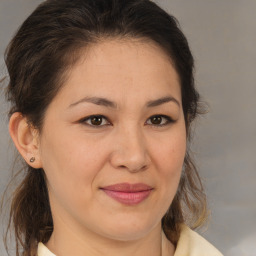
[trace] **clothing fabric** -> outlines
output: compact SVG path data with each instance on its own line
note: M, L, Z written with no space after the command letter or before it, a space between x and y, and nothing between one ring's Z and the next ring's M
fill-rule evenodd
M191 230L190 228L184 225L183 225L181 230L181 234L176 248L174 256L223 256L217 249L196 232ZM43 243L39 243L38 246L38 256L58 256L50 252L50 251Z
M219 252L216 248L205 239L197 233L185 225L183 225L182 224L180 237L178 241L174 256L223 256L223 254Z

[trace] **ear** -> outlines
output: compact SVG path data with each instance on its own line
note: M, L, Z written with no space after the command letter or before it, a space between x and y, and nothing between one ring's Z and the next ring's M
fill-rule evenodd
M9 132L14 143L17 149L24 159L31 167L36 168L41 168L42 166L40 157L39 146L39 137L38 130L31 126L28 122L27 118L22 115L21 113L17 112L15 112L11 117L9 123ZM35 160L31 162L31 161L34 157Z

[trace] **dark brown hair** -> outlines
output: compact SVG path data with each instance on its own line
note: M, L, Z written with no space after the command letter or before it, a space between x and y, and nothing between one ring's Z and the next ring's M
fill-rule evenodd
M131 38L149 40L154 42L165 51L174 64L176 70L179 75L182 93L182 102L187 132L188 143L191 137L191 124L199 112L199 95L195 89L193 76L194 62L186 39L174 17L168 14L154 3L148 0L48 0L39 5L36 9L25 21L19 29L7 48L5 58L10 80L7 90L7 99L11 104L10 115L16 112L21 112L40 133L44 119L44 114L48 106L58 92L65 80L67 72L78 60L80 51L89 45L108 38ZM36 244L40 241L44 243L48 241L53 229L53 224L49 202L45 175L43 169L34 169L27 165L24 171L25 177L13 195L10 216L9 228L14 227L17 251L16 256L20 255L18 249L21 245L24 256L36 255ZM179 237L179 227L181 223L187 223L193 228L200 226L205 218L206 214L206 202L200 178L190 155L189 146L184 161L184 166L178 190L174 199L168 211L162 220L162 227L168 238L175 244Z

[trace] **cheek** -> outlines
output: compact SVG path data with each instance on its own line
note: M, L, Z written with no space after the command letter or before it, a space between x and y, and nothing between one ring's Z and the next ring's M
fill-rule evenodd
M159 139L158 142L153 144L156 145L151 147L153 151L152 155L154 155L153 159L158 169L162 170L166 175L175 175L176 172L179 172L182 167L183 164L186 151L186 135L185 131L183 132L182 133L182 129L174 133L170 133L170 135L165 136Z
M185 130L183 133L183 128L174 133L171 133L160 141L159 140L158 146L153 148L154 162L157 171L157 175L159 179L159 187L162 192L162 196L169 206L173 198L176 193L179 183L183 165L186 152L186 135Z
M76 135L72 135L65 132L65 136L63 136L59 133L50 133L42 138L41 147L41 156L44 170L46 174L50 195L50 197L53 197L63 204L67 201L72 202L72 206L81 204L81 200L91 200L94 181L98 173L101 169L105 158L104 151L96 144L89 140Z
M70 179L91 173L87 170L95 170L100 163L98 160L104 157L98 156L104 152L100 148L99 143L95 143L95 141L85 136L83 138L83 133L76 132L72 132L72 130L67 128L68 129L54 129L59 132L47 132L47 129L44 135L41 140L41 155L42 163L44 170L50 174L63 175L70 175ZM88 168L94 166L96 168Z

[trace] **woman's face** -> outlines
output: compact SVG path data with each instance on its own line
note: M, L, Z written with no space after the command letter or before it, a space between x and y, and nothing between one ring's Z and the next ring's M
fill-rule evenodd
M156 45L150 43L127 40L107 40L87 48L80 60L71 70L63 87L47 109L40 139L40 154L42 167L45 171L47 179L51 207L56 232L62 224L76 232L96 234L101 236L125 241L143 237L161 225L161 220L169 207L175 195L179 182L186 149L186 135L181 96L181 92L178 75L166 54Z

